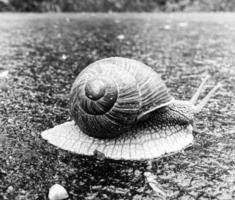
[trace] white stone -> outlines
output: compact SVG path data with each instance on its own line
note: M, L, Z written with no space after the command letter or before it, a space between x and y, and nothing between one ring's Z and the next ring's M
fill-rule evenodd
M180 27L184 27L188 26L188 23L186 22L181 22L177 25Z
M54 184L49 190L49 192L48 196L49 200L60 200L67 199L69 196L65 188L62 186L58 184Z
M0 70L0 79L5 78L8 76L9 71L6 70L4 71L1 72Z
M167 30L171 29L171 26L169 24L165 24L167 25L164 25L164 29Z
M125 39L125 35L121 34L117 36L117 39L121 40Z

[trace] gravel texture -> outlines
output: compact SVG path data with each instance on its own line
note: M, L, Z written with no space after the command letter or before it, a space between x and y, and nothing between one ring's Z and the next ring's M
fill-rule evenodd
M68 95L74 79L79 72L90 63L99 59L112 56L121 56L137 59L147 64L161 74L173 96L179 99L189 99L193 94L200 83L202 77L209 74L211 78L205 93L219 81L224 87L217 92L203 111L195 118L195 144L184 151L171 156L158 159L153 162L153 172L156 176L158 182L167 194L167 199L194 200L210 199L227 200L235 199L235 79L235 14L177 14L23 14L0 14L0 71L9 70L9 76L0 80L0 199L14 199L18 200L47 199L48 191L53 184L58 183L64 186L67 190L71 199L101 200L108 199L131 199L135 200L146 199L156 199L156 195L145 180L144 173L147 169L147 162L124 162L77 155L59 149L49 144L39 136L42 131L69 120Z

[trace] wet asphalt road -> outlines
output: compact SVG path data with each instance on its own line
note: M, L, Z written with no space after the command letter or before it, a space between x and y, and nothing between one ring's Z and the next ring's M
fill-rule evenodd
M206 91L218 82L222 82L223 87L211 100L207 107L197 117L195 124L195 144L183 152L164 158L160 158L154 162L153 171L162 187L168 195L167 199L210 199L229 200L235 198L235 135L235 100L235 64L234 60L235 48L235 14L86 14L0 14L0 71L9 70L9 75L0 81L0 199L47 199L47 193L50 186L56 183L62 184L68 191L71 199L155 199L156 195L148 185L143 174L146 170L146 162L126 162L107 160L99 160L95 158L76 155L58 149L42 140L39 132L69 120L68 101L68 94L74 79L79 72L90 63L99 59L112 56L121 56L137 59L147 64L162 75L172 95L180 99L189 99L199 85L201 78L208 74L212 75Z

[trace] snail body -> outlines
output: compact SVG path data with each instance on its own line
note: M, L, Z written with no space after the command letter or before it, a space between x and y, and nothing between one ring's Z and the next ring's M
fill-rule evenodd
M143 63L130 59L118 57L111 57L94 62L87 67L79 74L74 83L71 90L70 106L72 121L57 126L42 133L42 137L58 147L75 152L79 154L92 155L97 151L104 153L107 157L115 159L151 159L161 156L166 153L176 152L193 143L192 128L194 114L198 112L205 106L209 99L219 87L219 85L213 88L205 98L196 106L195 104L201 91L203 86L208 78L204 79L198 90L190 101L184 101L176 100L170 95L164 82L155 71Z

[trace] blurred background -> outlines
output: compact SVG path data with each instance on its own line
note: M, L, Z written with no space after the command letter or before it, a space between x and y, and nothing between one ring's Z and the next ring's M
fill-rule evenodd
M5 12L5 11L18 12L175 12L179 11L188 12L210 12L231 11L235 10L235 0L0 0L0 11Z

